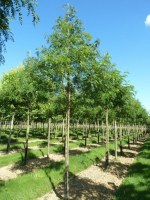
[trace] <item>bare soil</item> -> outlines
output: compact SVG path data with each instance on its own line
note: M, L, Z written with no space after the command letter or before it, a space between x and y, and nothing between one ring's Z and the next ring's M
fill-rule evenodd
M110 155L110 163L108 168L106 170L105 165L105 158L96 165L92 165L87 169L79 173L72 178L71 179L69 184L70 186L70 199L73 200L109 200L113 198L114 193L122 182L130 166L134 161L136 155L137 155L142 142L139 142L135 145L130 145L131 147L129 150L127 146L124 146L123 151L124 155L123 156L118 156L117 161L113 155ZM56 189L53 185L53 192L45 194L45 195L37 199L38 200L54 200L63 199L64 188L63 185L59 185ZM118 154L119 155L119 151Z

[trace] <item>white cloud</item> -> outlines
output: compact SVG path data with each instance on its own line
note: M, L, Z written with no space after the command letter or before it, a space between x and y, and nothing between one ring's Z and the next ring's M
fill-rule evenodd
M148 15L147 16L145 22L146 27L147 26L150 26L150 14Z

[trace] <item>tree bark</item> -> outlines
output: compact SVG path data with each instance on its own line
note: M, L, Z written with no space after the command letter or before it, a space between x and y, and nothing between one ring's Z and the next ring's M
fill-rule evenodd
M104 145L104 125L102 121L102 142Z
M70 100L71 96L70 92L71 94L70 89L70 78L67 85L67 106L66 121L67 122L66 125L65 143L65 180L64 195L64 199L67 200L69 199L69 138L70 122Z
M117 134L117 129L116 120L114 126L115 124L115 159L117 159L117 148L118 144L117 137L118 139Z
M10 125L10 130L7 144L7 151L6 149L7 153L9 153L10 149L11 138L13 129L14 121L14 117L15 115L13 113Z
M28 150L28 142L29 138L30 124L30 112L28 108L27 115L27 123L26 136L25 150L25 154L24 163L27 164Z
M128 149L130 149L130 129L129 124L127 128L128 140Z
M49 157L50 151L50 139L51 125L51 118L49 118L48 121L48 149L47 156L49 159L50 155Z
M120 155L122 156L123 155L123 151L122 140L122 127L120 123Z
M2 128L2 122L0 120L0 142L1 140Z
M109 164L109 130L108 117L108 108L106 111L106 153L105 158L106 156L106 163L105 161L106 167L107 168Z
M98 141L98 145L100 141L100 139L99 126L99 119L97 123L98 127L97 132L98 136L97 134L98 139L97 137Z

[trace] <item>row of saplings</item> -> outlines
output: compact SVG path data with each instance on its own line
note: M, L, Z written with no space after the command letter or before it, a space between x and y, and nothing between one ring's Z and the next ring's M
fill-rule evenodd
M114 141L115 143L115 158L117 158L118 144L119 141L120 155L123 155L123 140L127 141L128 147L130 150L130 146L131 142L134 144L142 137L146 134L147 130L146 126L139 126L135 125L131 126L125 126L120 124L119 127L114 121L113 125L106 124L102 123L100 126L99 123L92 125L86 123L80 124L73 124L70 128L70 138L74 140L84 140L84 145L86 148L87 144L87 143L90 138L94 138L93 142L99 144L105 144L106 148L106 167L108 166L109 162L109 143ZM65 146L65 138L66 134L65 125L64 120L63 123L55 124L57 123L44 124L44 126L42 125L44 127L38 127L36 123L36 129L33 123L31 127L35 130L43 128L43 134L45 133L44 130L48 130L48 136L46 132L46 136L48 139L48 147L50 144L50 140L53 136L55 139L58 135L62 137L62 141L64 144L64 148ZM9 153L11 140L12 135L14 127L12 123L10 123L10 129L8 137L7 148L7 153ZM26 143L28 142L29 138L29 134L27 135L29 127L25 125L23 127L21 123L16 126L16 128L21 132L22 127L23 128L27 128L26 137ZM7 127L5 127L5 129L9 127L9 125L7 122Z

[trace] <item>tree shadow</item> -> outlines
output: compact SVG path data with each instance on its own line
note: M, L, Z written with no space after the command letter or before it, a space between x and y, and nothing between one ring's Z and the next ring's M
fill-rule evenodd
M41 153L44 158L45 156L45 155L42 149L39 149L39 150Z
M55 149L54 150L55 153L58 153L63 154L65 152L65 148L64 145L57 145L57 148Z
M70 177L71 177L69 181L69 192L70 200L83 200L81 199L87 200L91 199L98 200L98 199L105 200L110 199L114 192L114 188L118 187L114 184L110 182L109 181L108 186L98 183L96 183L91 180L87 178L82 178L73 174L71 174ZM60 184L57 186L54 185L51 178L49 177L48 177L52 185L53 191L55 194L59 199L63 199L64 193L64 184Z
M78 149L70 149L69 151L69 155L74 155L79 154L80 155L81 154L86 153L90 150L87 149L87 150L84 148L80 148Z
M62 166L63 161L56 161L49 159L51 158L43 157L45 158L40 158L28 160L27 164L25 165L22 163L23 164L17 163L13 166L12 166L11 170L12 172L18 170L22 171L21 172L20 175L30 173L34 171L35 169L39 169L43 168L44 171L44 169L46 170L47 168L52 169L54 167L56 169L57 169L61 166Z
M5 181L0 179L0 188L5 187Z
M138 154L135 152L123 152L122 156L128 158L133 158Z
M62 195L59 193L59 189L58 191L50 175L50 171L52 167L53 168L57 171L58 170L60 170L61 166L62 168L63 162L54 162L56 163L51 163L51 165L49 167L43 168L45 174L49 180L50 184L52 188L52 189L56 195L59 199L63 199ZM61 183L60 183L60 184L64 185Z

